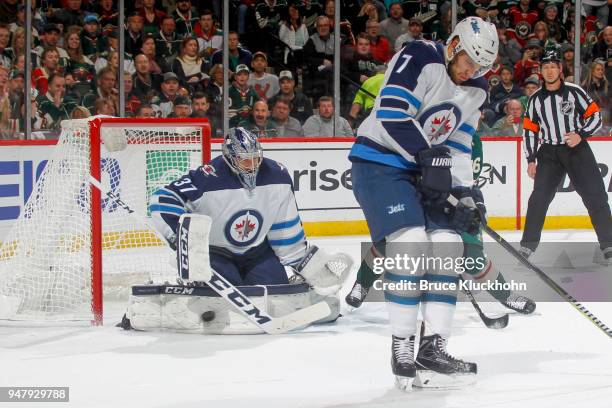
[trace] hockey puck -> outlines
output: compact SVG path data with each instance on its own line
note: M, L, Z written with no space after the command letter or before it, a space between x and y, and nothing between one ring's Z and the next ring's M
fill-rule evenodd
M215 319L215 312L213 311L205 311L201 316L203 322L209 322Z

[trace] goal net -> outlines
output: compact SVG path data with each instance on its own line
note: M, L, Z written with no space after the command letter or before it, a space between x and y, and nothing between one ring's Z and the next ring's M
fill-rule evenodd
M64 121L60 138L31 195L11 231L0 246L0 319L19 320L91 320L98 324L102 322L103 298L126 298L132 283L176 281L176 267L172 264L173 252L149 225L148 199L153 192L210 158L210 127L207 122L197 119L147 119L143 120L95 117L86 119Z

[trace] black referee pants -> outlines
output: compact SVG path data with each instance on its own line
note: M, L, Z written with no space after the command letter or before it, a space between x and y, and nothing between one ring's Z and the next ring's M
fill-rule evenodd
M523 236L520 245L535 251L541 239L541 233L548 208L566 172L587 209L601 248L612 247L612 226L611 211L608 202L608 196L596 160L588 143L584 140L572 149L566 145L556 145L544 144L540 146L536 156L537 164L534 189L529 199Z

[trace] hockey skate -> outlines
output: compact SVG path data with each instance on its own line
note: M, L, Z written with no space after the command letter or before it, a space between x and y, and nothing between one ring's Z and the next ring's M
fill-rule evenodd
M534 301L527 297L511 292L509 296L504 300L500 300L500 303L506 307L519 313L527 315L533 313L536 307L536 305Z
M403 391L409 392L412 388L416 373L416 367L414 361L414 335L407 339L394 336L392 336L392 355L391 364L393 373L396 377L396 387Z
M446 350L446 340L437 334L426 336L421 338L420 345L416 360L417 374L413 385L420 388L445 389L455 389L474 384L476 380L477 367L476 363L465 362L450 355Z
M356 309L360 307L365 299L368 293L369 289L362 286L359 282L355 282L352 289L349 293L345 298L346 303L350 306Z

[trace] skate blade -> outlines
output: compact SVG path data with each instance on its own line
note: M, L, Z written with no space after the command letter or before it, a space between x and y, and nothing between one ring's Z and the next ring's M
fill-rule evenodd
M418 370L414 383L414 387L426 389L433 389L446 390L461 389L476 383L476 374L444 374L429 370Z
M411 392L412 390L414 380L415 382L415 377L408 377L396 376L395 379L395 384L398 389L405 392Z

